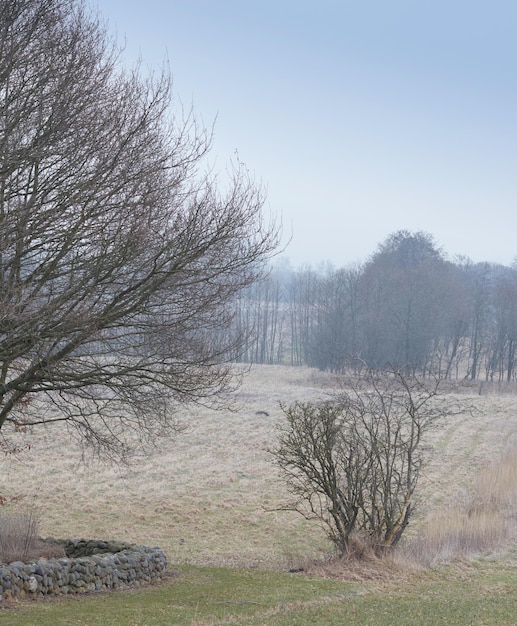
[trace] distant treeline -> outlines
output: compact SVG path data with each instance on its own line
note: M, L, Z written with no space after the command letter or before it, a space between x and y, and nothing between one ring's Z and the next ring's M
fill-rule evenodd
M235 332L248 334L250 339L245 350L234 355L235 360L256 363L306 365L341 373L357 366L358 361L372 368L399 367L415 373L439 375L443 377L495 380L512 380L516 374L517 330L517 269L488 263L472 263L468 259L448 260L428 233L400 231L389 236L363 265L320 271L309 268L294 270L287 265L278 265L267 278L242 292L237 303Z

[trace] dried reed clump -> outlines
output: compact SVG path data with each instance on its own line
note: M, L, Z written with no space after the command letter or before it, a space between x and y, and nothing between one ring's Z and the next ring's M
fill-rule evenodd
M495 509L506 512L510 514L517 509L517 449L512 449L504 455L500 461L489 465L478 476L475 486L475 492L478 499L472 504L476 507L490 509Z
M15 561L25 561L31 558L37 549L39 541L38 536L38 520L32 510L27 511L4 513L0 514L0 562L9 563Z
M517 508L517 448L481 469L473 485L471 495L463 504L456 504L434 512L428 519L419 536L407 549L417 561L429 565L440 562L447 562L459 557L468 557L495 549L503 545L511 536L515 529L514 519Z
M429 518L422 533L407 549L408 553L417 561L425 565L431 565L441 562L449 562L460 557L467 557L493 549L505 542L509 535L509 524L499 511L471 511L459 506L454 506L437 512Z

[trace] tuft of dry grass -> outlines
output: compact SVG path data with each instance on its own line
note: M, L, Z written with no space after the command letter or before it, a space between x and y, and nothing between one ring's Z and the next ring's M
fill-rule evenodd
M452 507L437 511L432 514L426 523L417 540L413 542L406 548L408 555L424 565L433 565L439 563L446 563L462 557L470 557L500 547L509 539L509 530L508 523L498 511L469 511L462 507Z
M473 506L484 510L495 510L503 512L515 512L517 509L517 446L505 452L500 460L487 464L479 473L476 479L474 486L475 497L473 502Z
M472 482L470 494L464 500L432 510L421 529L417 540L408 546L408 551L417 561L427 564L449 562L457 558L468 557L499 549L509 542L515 535L515 516L517 512L517 447L505 453L499 458L481 466Z
M381 554L375 550L374 546L363 538L355 535L351 540L347 554L339 557L329 554L326 559L312 561L307 563L304 569L309 575L320 578L340 579L349 582L357 582L374 581L385 582L391 580L399 581L410 576L414 577L417 573L423 571L423 567L415 559L396 549L389 549Z

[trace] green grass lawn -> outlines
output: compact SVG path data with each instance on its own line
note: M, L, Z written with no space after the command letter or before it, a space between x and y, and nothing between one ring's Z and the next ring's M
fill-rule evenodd
M517 624L517 566L485 560L467 567L453 566L416 575L401 581L350 583L332 580L310 578L304 575L252 570L184 566L178 569L178 575L155 587L46 601L16 603L0 611L0 622L14 626L36 624L40 626L65 624L102 625L213 625L217 624L299 626L319 624L326 625L413 626L442 624L488 626Z

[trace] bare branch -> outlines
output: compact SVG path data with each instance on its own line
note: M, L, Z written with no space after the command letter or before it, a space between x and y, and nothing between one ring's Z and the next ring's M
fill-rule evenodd
M280 435L279 445L271 452L295 500L282 508L298 511L310 519L318 519L325 527L329 538L341 554L347 553L352 534L359 534L379 551L396 545L409 522L412 512L412 501L422 464L419 448L424 433L440 419L454 411L455 407L434 402L439 394L439 381L423 383L414 376L395 370L384 372L364 370L360 375L332 400L320 403L296 403L289 407L282 407L288 423Z
M82 1L15 0L0 4L0 426L18 421L22 400L35 395L57 403L62 415L52 421L66 419L89 439L108 447L124 440L114 423L123 424L126 412L133 413L138 428L154 433L156 423L175 423L171 412L175 401L210 401L232 382L228 359L243 338L231 333L234 295L259 276L278 243L276 225L262 221L263 192L240 166L223 185L207 172L205 158L211 148L211 132L199 126L192 112L174 115L171 77L167 73L143 78L139 67L127 72L119 64L120 51L98 18L88 12ZM102 422L90 419L95 412Z

